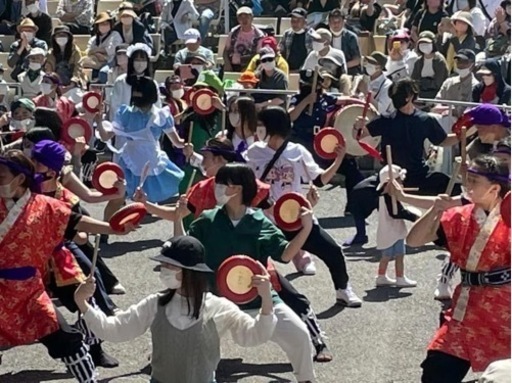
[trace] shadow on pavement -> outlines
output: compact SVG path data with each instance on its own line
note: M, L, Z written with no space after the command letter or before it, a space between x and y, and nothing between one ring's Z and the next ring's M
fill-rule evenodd
M354 226L353 219L354 218L350 217L339 216L337 217L328 217L318 218L319 224L323 229L349 228Z
M137 251L142 251L153 248L161 247L164 242L158 239L151 239L149 240L142 240L135 242L116 242L110 243L102 249L101 256L104 258L111 258L123 255L129 252L133 252L136 247Z
M370 290L366 290L367 295L361 299L367 302L384 302L393 299L398 299L408 297L412 295L412 292L408 292L402 291L400 287L381 287Z
M127 377L143 374L145 374L149 376L151 375L151 366L149 363L148 365L139 371L137 371L116 376L99 380L98 383L108 383L114 380L114 379L123 378L129 378ZM149 381L149 377L147 380Z
M345 306L337 304L335 304L323 312L317 314L317 318L320 319L328 319L334 317L345 309Z
M300 277L305 275L301 272L297 272L299 271L291 273L290 273L285 276L286 279L291 282Z
M0 382L5 383L32 383L50 381L65 379L71 379L74 377L69 373L61 373L55 372L51 370L31 370L29 371L21 371L13 374L9 373L4 374L0 376Z
M236 382L240 379L251 377L260 377L272 379L272 382L289 382L289 379L283 379L273 374L278 374L292 372L293 370L289 363L250 364L246 363L243 363L243 359L239 358L234 359L222 359L219 364L216 373L216 380L220 383Z

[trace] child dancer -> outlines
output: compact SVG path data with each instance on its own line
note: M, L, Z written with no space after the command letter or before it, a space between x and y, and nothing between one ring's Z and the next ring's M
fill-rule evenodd
M407 229L404 220L415 221L418 217L413 213L404 208L403 205L397 202L397 214L393 214L392 203L392 197L385 189L379 198L377 240L377 249L381 251L381 259L379 263L378 274L376 278L376 287L394 285L398 287L415 287L418 283L407 278L404 273L405 239L407 235ZM380 182L376 190L382 190L389 182L389 167L387 165L381 169L379 176ZM392 165L392 174L393 180L404 181L406 174L406 170L396 165ZM396 279L388 278L387 271L388 265L391 260L395 260L395 269Z

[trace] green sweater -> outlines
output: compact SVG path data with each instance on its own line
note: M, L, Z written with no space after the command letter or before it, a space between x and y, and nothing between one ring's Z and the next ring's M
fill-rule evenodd
M283 233L264 215L262 211L250 209L235 227L224 209L219 207L205 211L190 225L189 234L202 242L206 252L206 264L215 272L224 260L234 255L245 255L259 261L265 266L268 257L281 262L281 257L288 243ZM262 306L259 298L249 303L239 307L242 309L254 309ZM277 294L273 290L273 298L274 304L281 302ZM216 289L214 276L210 282L214 293Z

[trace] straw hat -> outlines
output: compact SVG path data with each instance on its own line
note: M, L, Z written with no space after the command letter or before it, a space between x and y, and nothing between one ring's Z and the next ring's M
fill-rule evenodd
M134 10L133 4L129 2L124 2L120 4L119 9L118 18L121 18L127 16L135 18L139 18L138 17Z
M111 21L112 19L112 18L108 12L100 12L96 17L94 23L95 24L99 24L107 21Z
M18 34L19 33L21 33L21 29L24 28L31 28L36 32L37 32L39 28L38 27L33 21L33 20L29 18L24 18L17 27Z
M473 26L471 13L470 13L466 11L458 11L453 14L451 18L452 21L461 21L469 25L472 29L474 28Z

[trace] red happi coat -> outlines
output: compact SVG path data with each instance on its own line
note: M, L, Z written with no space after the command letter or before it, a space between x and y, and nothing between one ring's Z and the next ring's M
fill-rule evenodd
M188 202L195 207L194 218L197 218L204 210L213 209L216 205L215 192L214 194L215 184L215 177L211 177L199 182L192 187L187 195ZM257 180L257 194L251 202L251 206L256 207L264 200L268 198L270 189L269 185Z
M62 243L71 212L67 206L58 200L41 195L31 193L27 191L9 211L4 200L0 199L0 269L6 269L29 266L37 269L36 275L31 279L19 281L0 279L0 346L13 346L29 344L55 331L59 328L55 311L50 299L46 292L41 273L46 267L53 252L58 245Z
M511 291L510 284L498 286L473 286L469 287L457 286L452 301L452 306L447 314L447 321L437 332L429 347L430 350L438 350L469 361L474 372L482 371L493 361L511 358ZM498 205L480 226L475 217L476 207L472 204L451 209L445 212L441 220L442 227L446 235L448 249L451 254L451 261L464 270L472 272L484 272L511 267L511 242L510 229L502 219Z

